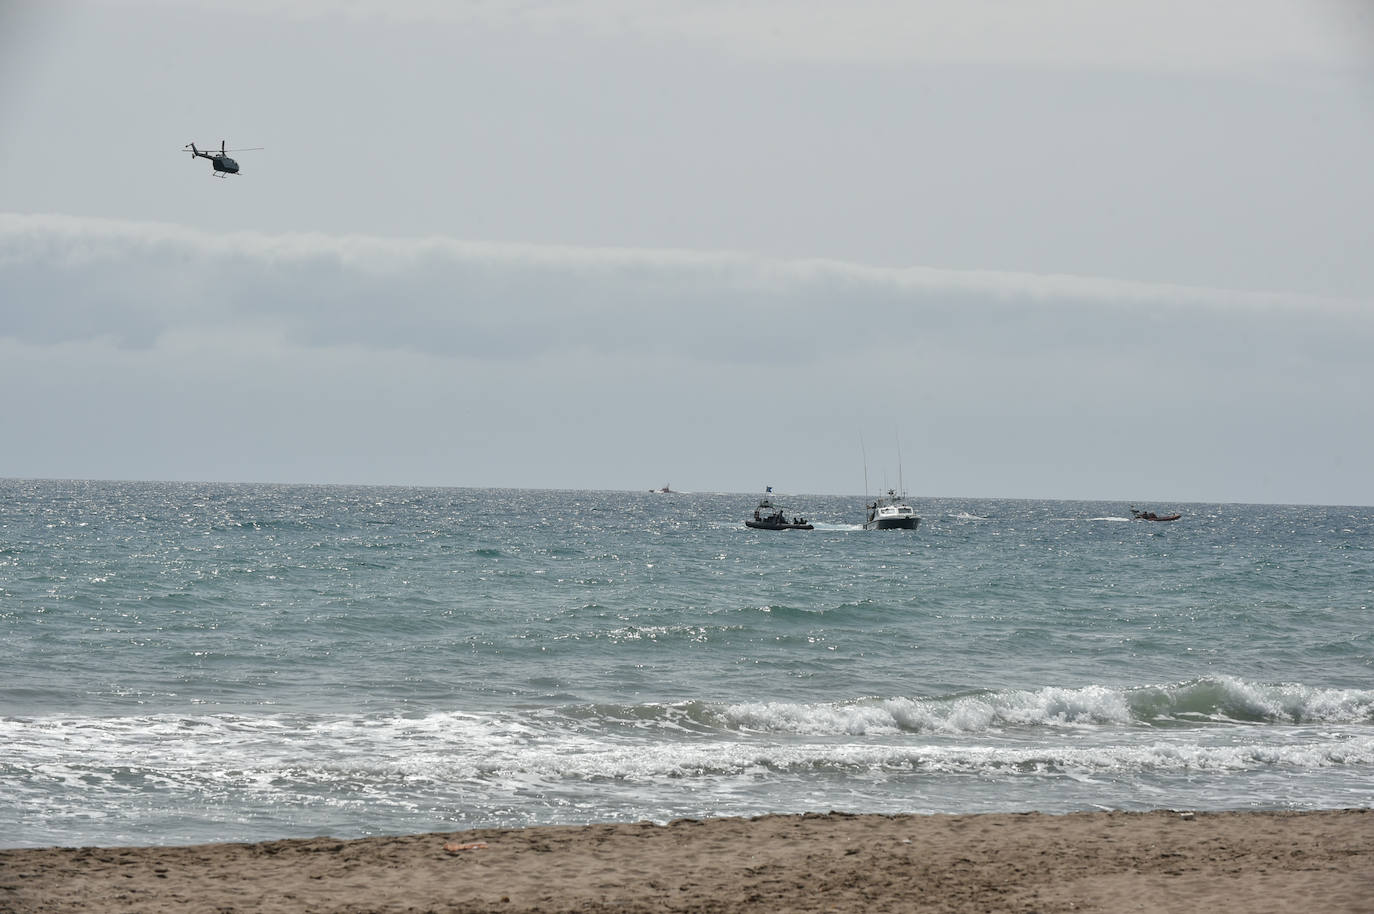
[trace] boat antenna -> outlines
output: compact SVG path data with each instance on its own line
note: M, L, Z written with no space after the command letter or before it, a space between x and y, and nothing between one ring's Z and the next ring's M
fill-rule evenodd
M868 485L868 480L866 456L866 446L865 448L862 432L860 432L861 446L861 452L863 456L864 474L864 495L866 499L869 490Z
M897 435L897 450L899 458L899 488L904 498L906 494L902 472L902 463L900 439L900 434Z

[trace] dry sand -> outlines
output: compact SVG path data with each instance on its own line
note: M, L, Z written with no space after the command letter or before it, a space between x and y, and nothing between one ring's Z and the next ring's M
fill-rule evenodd
M811 815L568 827L546 827L342 840L328 838L175 847L14 849L0 851L0 912L512 912L1104 912L1323 912L1374 912L1374 811L1357 809L1293 813L1131 813L951 815Z

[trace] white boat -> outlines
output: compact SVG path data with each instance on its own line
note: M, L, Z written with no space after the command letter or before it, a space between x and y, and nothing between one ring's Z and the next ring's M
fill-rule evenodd
M889 489L886 496L879 496L867 505L867 511L864 530L903 529L916 529L921 519L906 501L905 493L899 497L894 489Z

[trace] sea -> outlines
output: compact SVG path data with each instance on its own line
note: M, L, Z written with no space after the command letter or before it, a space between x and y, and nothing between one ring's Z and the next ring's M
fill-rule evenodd
M916 813L1125 810L1304 810L1374 806L1374 507L1219 504L1140 505L1184 515L1172 524L1130 520L1129 503L912 497L922 522L915 531L863 531L863 495L775 495L776 502L817 529L779 532L746 529L759 494L0 480L0 846L185 845L328 835L340 838L469 829L813 812Z

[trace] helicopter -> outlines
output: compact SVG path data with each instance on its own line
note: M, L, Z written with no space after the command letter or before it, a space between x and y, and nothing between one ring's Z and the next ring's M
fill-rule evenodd
M236 161L228 156L227 152L235 152L260 150L264 147L254 147L231 150L226 150L225 146L226 142L222 140L219 152L199 150L193 142L182 148L190 151L193 157L202 157L210 160L213 168L212 176L224 178L229 174L236 174L240 171Z

